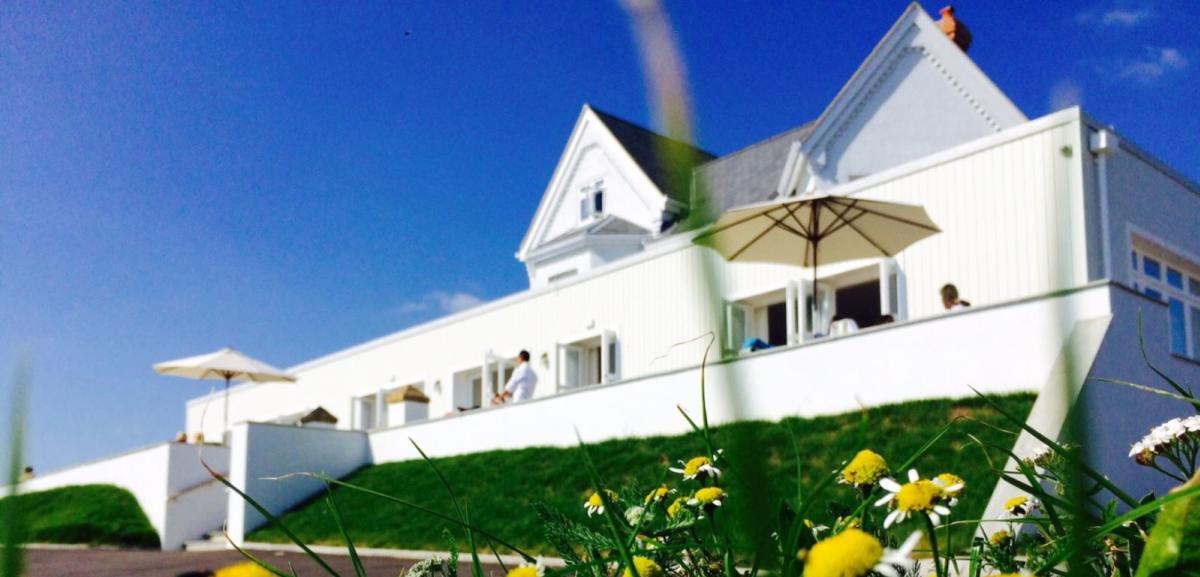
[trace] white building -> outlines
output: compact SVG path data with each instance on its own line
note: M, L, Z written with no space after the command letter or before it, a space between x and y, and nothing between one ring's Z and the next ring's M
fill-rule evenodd
M699 371L707 334L718 340L721 362L709 367L709 406L714 422L834 413L886 402L987 392L1040 391L1031 422L1054 435L1072 404L1095 419L1093 458L1111 475L1136 487L1148 478L1123 456L1127 447L1151 426L1183 411L1169 400L1085 380L1089 374L1157 384L1138 352L1137 315L1143 315L1146 351L1158 367L1188 382L1200 376L1200 187L1075 107L1029 120L916 3L908 7L818 119L720 158L584 105L516 256L529 273L530 289L481 306L290 367L298 383L242 384L231 389L229 449L217 449L235 482L278 510L303 500L317 488L306 480L264 481L263 477L304 470L340 475L366 464L415 458L410 436L434 456L525 446L574 444L576 427L587 440L686 431L675 406L697 411ZM718 210L817 191L923 205L943 231L894 257L822 266L816 288L809 269L766 264L731 264L692 242L698 232L683 225L701 190ZM235 539L263 520L234 495L199 498L190 506L168 493L166 512L156 521L168 549L215 527L169 529L193 518L193 506L226 513ZM520 349L528 350L540 379L534 401L493 408L488 401L508 377ZM220 396L203 396L186 406L187 432L215 440L223 437ZM973 307L949 314L941 307L939 287L952 281ZM319 408L338 419L334 427L282 426ZM862 330L840 337L824 337L834 316L853 318ZM775 347L751 354L740 351L744 340L757 337ZM54 474L39 478L37 489L56 485ZM806 314L815 292L818 314Z

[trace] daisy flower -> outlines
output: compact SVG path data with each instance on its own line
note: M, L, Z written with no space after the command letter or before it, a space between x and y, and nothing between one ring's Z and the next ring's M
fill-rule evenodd
M953 507L957 505L960 496L965 488L965 481L961 478L951 473L943 473L931 480L939 489L942 497L945 498L949 507Z
M673 489L668 489L665 485L661 485L650 492L646 497L644 502L647 506L652 503L658 503L663 501L669 495L675 492Z
M685 510L686 500L682 497L680 497L675 499L667 509L667 515L669 519L676 519L680 517Z
M545 569L542 558L538 557L535 564L531 565L527 563L523 563L519 566L512 569L507 573L506 577L544 577L545 573Z
M697 490L687 502L688 506L716 507L720 507L724 498L726 497L726 493L719 487L708 487Z
M878 485L889 493L876 502L876 506L891 506L894 510L885 518L884 529L888 528L895 523L903 521L913 514L925 514L934 525L940 524L941 517L950 515L950 509L941 503L942 489L932 481L922 479L914 468L908 472L909 483L902 485L890 478L881 479Z
M994 546L998 547L1003 546L1012 541L1013 538L1011 532L1004 530L999 530L989 535L989 542Z
M1022 495L1008 499L1004 504L1004 508L1010 517L1024 517L1028 515L1038 508L1039 504L1036 499Z
M1041 445L1029 452L1029 454L1020 461L1030 467L1042 467L1049 463L1055 456L1056 452L1047 445Z
M680 461L682 468L670 468L669 471L681 474L684 480L691 480L699 478L715 478L721 476L721 471L713 465L713 460L703 456L699 456L691 459L686 462Z
M604 501L598 492L593 492L585 502L584 505L588 515L590 517L596 514L603 514L605 510ZM605 489L604 491L609 502L615 503L619 498L617 494L611 490Z
M872 451L864 449L858 452L855 456L843 469L837 481L842 484L852 485L858 487L867 487L873 485L888 472L888 466L886 460L880 455Z
M835 535L818 542L804 555L804 577L864 577L873 571L887 577L899 577L900 573L896 570L896 566L906 567L911 565L910 553L919 540L921 532L914 532L898 550L885 549L875 537L859 529L849 528Z
M624 515L629 525L636 526L640 523L645 513L644 507L634 505L626 509Z

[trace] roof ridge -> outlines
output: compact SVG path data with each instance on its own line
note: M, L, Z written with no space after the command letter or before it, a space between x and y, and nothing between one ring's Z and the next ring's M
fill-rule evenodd
M719 156L693 143L666 135L637 123L615 115L605 111L587 102L586 106L603 119L609 119L626 125L637 130L653 135L658 138L665 140L669 142L685 146L713 158L719 158Z
M816 118L794 127L788 129L729 153L712 159L696 166L695 168L699 169L722 160L734 157L750 151L757 148L774 142L792 133L804 130L816 124Z

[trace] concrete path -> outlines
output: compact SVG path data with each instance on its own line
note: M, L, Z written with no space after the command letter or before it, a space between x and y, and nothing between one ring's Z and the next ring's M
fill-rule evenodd
M171 552L92 549L27 549L25 553L26 577L201 577L215 570L245 560L237 551L196 552L176 551ZM290 561L300 577L328 575L304 555L290 552L255 552L264 560L286 571ZM396 577L415 561L382 557L369 557L362 560L369 577ZM349 558L345 556L322 556L342 576L353 577L354 573ZM504 577L500 567L494 564L483 567L490 577ZM460 566L459 576L470 576L469 558L468 563Z

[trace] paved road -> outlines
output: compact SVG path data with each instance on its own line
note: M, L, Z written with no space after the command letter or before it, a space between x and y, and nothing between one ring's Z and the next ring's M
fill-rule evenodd
M207 552L178 552L114 550L33 550L26 550L26 577L198 577L219 568L240 562L245 559L235 551ZM269 563L286 570L289 562L293 563L298 575L304 577L328 575L303 554L262 552L256 554ZM389 558L364 558L363 563L369 577L395 577L414 561ZM352 577L354 573L348 557L342 556L325 556L326 561L343 576ZM490 576L501 577L502 573L496 565L484 568ZM460 576L470 576L470 565L462 565L459 572Z

